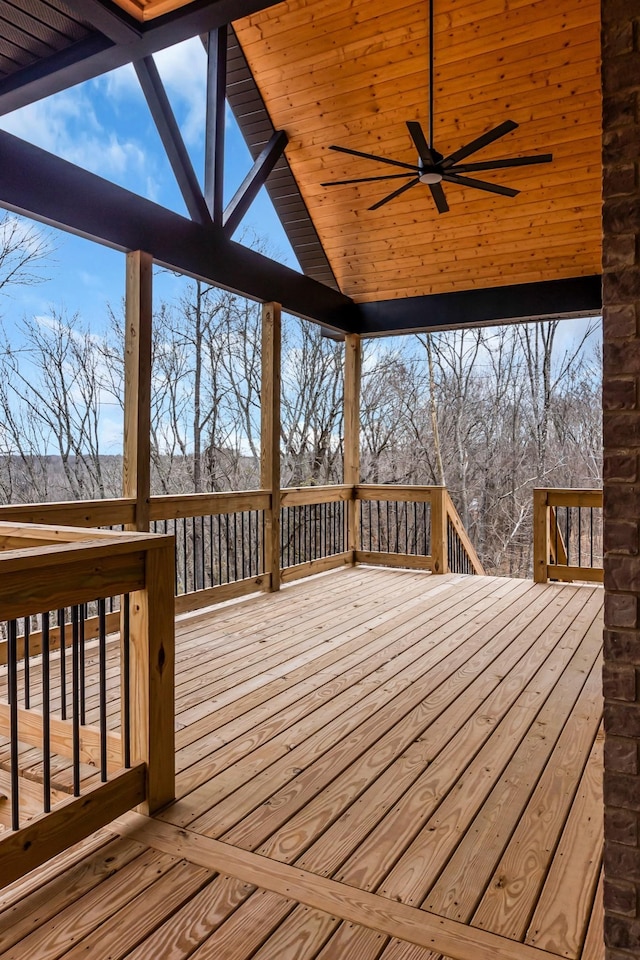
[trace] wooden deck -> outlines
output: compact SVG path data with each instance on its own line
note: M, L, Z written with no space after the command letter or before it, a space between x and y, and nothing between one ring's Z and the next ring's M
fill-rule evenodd
M177 801L153 821L132 813L0 893L0 958L28 960L187 960L435 960L442 955L463 960L552 960L555 956L599 960L603 957L601 886L602 817L601 650L603 592L600 587L548 585L486 577L444 576L357 567L300 582L281 591L181 619L178 625L177 726Z

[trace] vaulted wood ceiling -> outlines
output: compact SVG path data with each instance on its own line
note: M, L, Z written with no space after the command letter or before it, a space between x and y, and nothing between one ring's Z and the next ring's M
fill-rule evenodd
M341 290L361 302L594 275L601 272L601 161L600 12L597 0L435 0L435 145L445 155L506 119L516 120L520 128L474 156L473 160L551 152L553 163L484 173L481 177L522 190L514 200L451 184L444 185L451 212L439 216L427 188L420 185L375 212L366 209L394 188L394 182L325 188L322 182L395 172L390 167L329 151L330 143L413 163L417 159L404 122L419 119L428 130L428 12L425 0L289 0L233 24L274 126L288 133L287 157Z

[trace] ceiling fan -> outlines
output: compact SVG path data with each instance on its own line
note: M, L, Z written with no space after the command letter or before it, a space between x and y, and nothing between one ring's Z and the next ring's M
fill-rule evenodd
M433 145L433 108L434 98L433 71L434 57L433 0L429 1L429 132L427 140L419 121L406 121L409 133L418 154L418 162L413 164L334 145L328 149L405 169L406 172L321 183L323 187L405 179L405 183L372 205L368 210L376 210L418 184L428 185L439 214L449 212L449 207L442 184L447 182L509 197L515 197L521 191L498 184L464 176L468 173L552 162L552 154L543 154L466 163L465 159L519 127L515 121L507 120L445 157Z

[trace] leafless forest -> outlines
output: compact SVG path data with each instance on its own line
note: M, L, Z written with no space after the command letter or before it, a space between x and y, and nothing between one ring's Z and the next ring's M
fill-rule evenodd
M521 326L449 332L367 341L364 348L361 417L362 481L446 485L488 571L526 576L531 560L532 487L601 485L600 331L595 324L567 348L560 321ZM102 330L89 329L82 317L52 307L46 318L25 316L18 324L3 322L0 303L0 501L17 502L112 497L120 494L123 381L123 318L120 304L106 310ZM153 493L170 493L253 488L259 478L260 310L255 304L195 282L185 282L183 296L176 302L157 302L154 320L152 421ZM282 481L285 486L341 482L343 344L323 337L318 327L286 317L283 335L282 419ZM0 295L13 285L34 283L49 252L39 233L12 228L12 217L0 222Z

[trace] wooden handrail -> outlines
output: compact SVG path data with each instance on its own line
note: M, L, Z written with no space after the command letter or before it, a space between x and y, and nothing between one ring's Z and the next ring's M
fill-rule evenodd
M485 570L471 541L454 504L453 503L448 492L446 494L446 507L448 520L455 532L475 574L480 575L485 575Z
M354 500L354 486L346 484L339 485L325 485L285 488L281 492L281 506L288 507Z
M0 553L0 622L5 622L121 594L129 594L130 625L129 696L122 698L122 710L128 700L131 749L130 769L120 771L106 783L91 789L91 803L73 800L66 805L69 828L62 830L58 808L37 818L37 845L33 838L34 826L28 825L0 839L0 876L2 884L19 875L19 865L14 862L16 842L38 847L24 862L26 871L75 843L135 805L148 815L172 800L175 792L174 709L174 620L173 593L174 537L96 530L10 523L0 523L0 540L4 535L13 547ZM11 733L14 712L18 723L18 742L42 742L43 713L0 702L0 726ZM56 753L72 755L73 726L71 720L51 718L50 731ZM100 750L100 730L81 724L79 736L80 759L95 758ZM107 733L106 750L110 772L122 764L119 736ZM42 634L37 643L42 648Z
M235 492L213 492L196 494L151 496L149 507L150 520L165 520L190 517L231 514L232 513L268 509L271 504L271 496L269 490L250 490Z
M598 489L537 488L533 492L533 574L535 582L546 583L549 579L571 582L576 581L603 582L603 568L598 566L568 565L569 547L557 523L557 507L573 508L601 509L603 505L603 491Z

